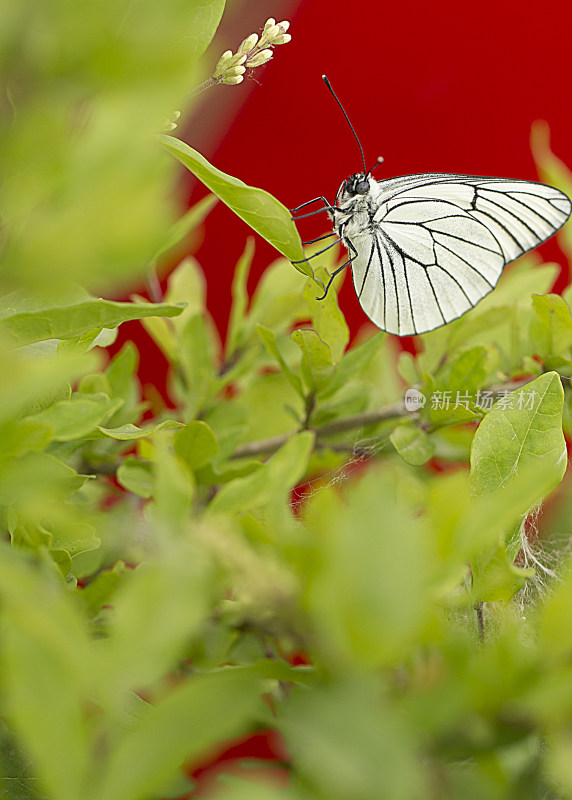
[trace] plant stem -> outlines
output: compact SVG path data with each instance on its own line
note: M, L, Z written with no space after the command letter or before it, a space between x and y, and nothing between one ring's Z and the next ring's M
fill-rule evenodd
M335 420L320 426L308 427L307 429L314 432L317 438L317 443L322 444L325 437L379 423L387 420L408 417L418 420L418 414L405 409L403 401L399 401L393 404ZM287 433L261 440L243 443L237 447L231 458L240 458L271 454L284 445L284 444L299 431L292 431ZM502 392L513 391L520 388L530 381L512 381L490 387L494 395L498 395Z
M206 90L220 83L214 78L211 77L199 85L187 96L186 100L191 100Z
M406 416L415 416L406 410L403 402L400 401L391 405L336 420L321 426L307 428L316 434L318 440L342 432L359 428L391 419ZM237 458L269 454L274 452L286 443L295 433L292 432L257 441L249 442L239 445L234 452L232 457Z

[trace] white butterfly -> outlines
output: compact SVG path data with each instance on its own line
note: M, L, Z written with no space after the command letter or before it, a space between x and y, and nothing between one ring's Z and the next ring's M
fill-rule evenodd
M351 264L355 290L363 310L380 329L399 336L425 333L446 324L463 315L494 289L505 265L542 243L556 232L568 219L572 208L569 198L559 190L543 184L509 179L432 173L403 176L377 182L366 169L359 139L364 171L352 175L341 184L333 206L320 197L332 220L337 239L345 244L350 254L349 260L332 275L325 291L325 296L335 274ZM326 78L324 78L354 132L348 117Z

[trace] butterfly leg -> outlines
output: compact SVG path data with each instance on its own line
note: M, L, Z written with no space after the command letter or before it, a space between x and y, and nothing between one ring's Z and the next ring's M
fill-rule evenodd
M290 213L294 213L311 204L318 201L322 202L325 208L319 211L330 209L331 207L330 203L322 195L306 202L302 204L295 208L289 209ZM318 211L314 213L319 213Z
M331 243L326 247L302 260L298 261L291 261L292 264L298 264L303 263L320 255L326 252L333 247L338 243L343 240L341 238L337 238L337 240Z
M329 289L335 277L342 271L347 268L358 255L358 253L353 244L349 239L343 240L347 243L348 247L352 252L352 254L348 260L342 265L334 271L330 277L325 289L324 294L316 299L320 301L324 299L327 295Z
M322 236L318 237L314 239L302 242L303 245L307 245L315 243L319 241L321 241L333 236L336 236L336 234L332 232L333 233L326 234Z

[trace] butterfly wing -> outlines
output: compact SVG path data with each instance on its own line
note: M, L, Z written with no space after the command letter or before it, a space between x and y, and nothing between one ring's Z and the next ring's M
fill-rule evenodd
M382 329L400 336L424 333L454 320L472 308L495 287L505 265L542 243L559 229L570 215L571 202L561 191L543 184L495 178L437 174L427 174L401 177L379 183L378 207L366 231L351 240L357 255L352 264L354 285L362 308L374 323Z

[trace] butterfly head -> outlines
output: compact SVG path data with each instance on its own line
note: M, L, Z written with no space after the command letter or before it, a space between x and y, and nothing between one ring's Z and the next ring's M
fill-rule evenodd
M341 185L338 191L336 201L337 206L343 205L356 199L363 198L369 194L377 182L367 174L361 173L355 173L345 180Z

